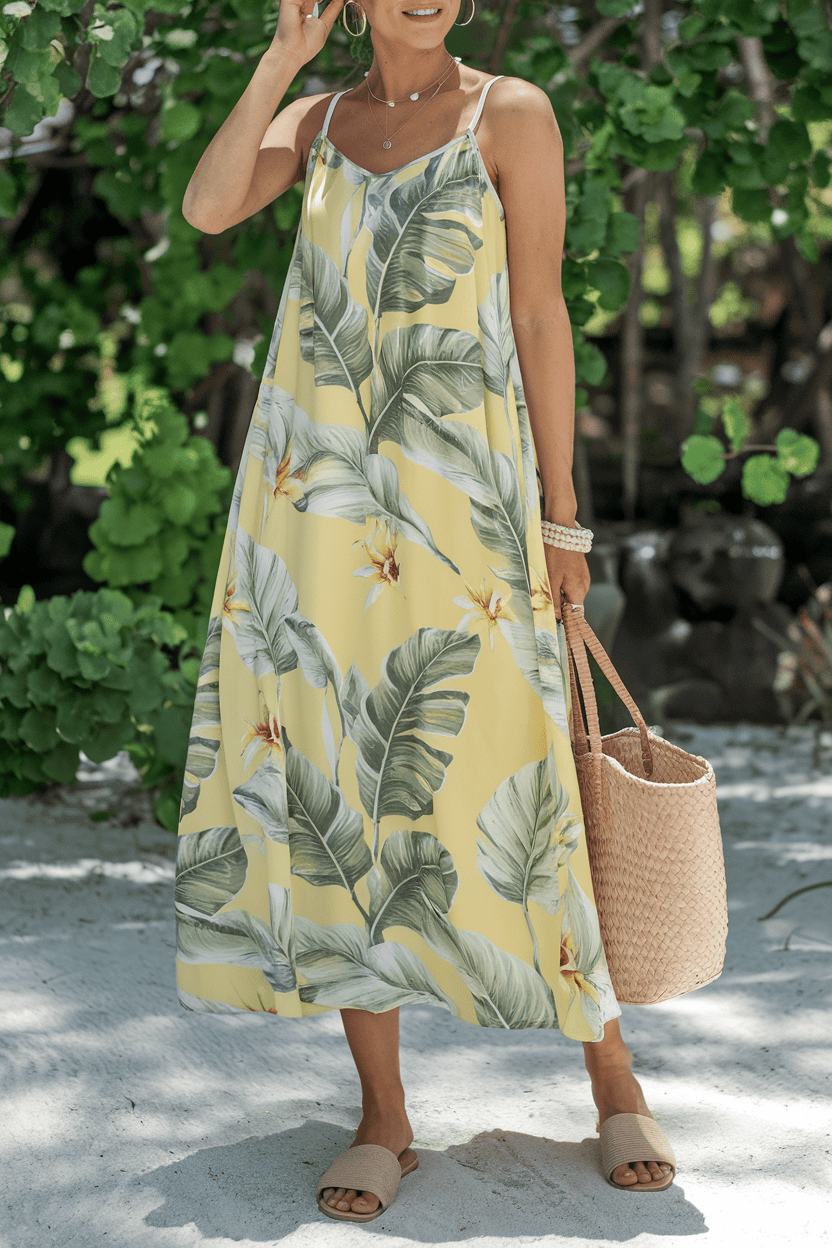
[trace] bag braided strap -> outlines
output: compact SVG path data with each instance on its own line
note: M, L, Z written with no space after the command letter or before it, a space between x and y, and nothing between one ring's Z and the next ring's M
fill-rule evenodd
M668 1164L673 1167L673 1178L676 1171L676 1160L667 1138L658 1123L648 1116L636 1114L616 1114L600 1125L600 1137L604 1175L611 1183L614 1170L623 1163L631 1167L637 1160L646 1163L650 1161ZM631 1185L615 1184L615 1186L635 1190L650 1190L649 1186L636 1184Z
M402 1174L401 1164L391 1150L379 1145L365 1144L349 1148L337 1157L317 1184L316 1199L320 1200L323 1190L341 1188L358 1192L369 1192L379 1199L381 1209L387 1209L394 1201Z

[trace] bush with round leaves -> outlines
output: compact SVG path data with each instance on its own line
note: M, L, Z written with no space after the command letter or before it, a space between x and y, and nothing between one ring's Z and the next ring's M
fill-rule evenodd
M107 476L109 493L89 531L94 547L85 557L84 568L93 579L125 591L138 602L148 595L158 598L193 638L204 631L223 541L231 480L230 470L219 463L213 443L190 432L186 421L163 389L136 386L135 421L141 439L128 467L116 462Z
M52 782L74 783L81 750L96 763L106 760L122 749L136 750L140 760L145 761L149 751L162 763L149 782L157 785L170 775L182 775L187 735L187 723L194 694L193 674L171 664L185 637L183 631L155 600L137 606L125 595L115 590L82 591L37 602L30 590L24 589L16 606L0 621L0 795L27 793Z

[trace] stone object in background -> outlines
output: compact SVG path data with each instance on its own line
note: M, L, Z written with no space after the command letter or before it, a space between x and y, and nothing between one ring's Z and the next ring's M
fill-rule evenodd
M728 618L733 610L749 607L752 603L770 603L775 600L782 581L785 565L782 542L772 528L759 519L721 514L712 515L686 512L681 526L671 537L668 554L668 568L672 582L694 608L693 614L709 615L716 611Z
M702 722L747 720L767 723L782 721L782 705L774 689L778 668L778 647L772 634L783 634L792 618L787 608L775 601L784 573L783 543L769 526L755 518L689 512L679 530L646 529L620 538L620 581L627 598L611 658L649 719L660 723L665 717L682 717Z

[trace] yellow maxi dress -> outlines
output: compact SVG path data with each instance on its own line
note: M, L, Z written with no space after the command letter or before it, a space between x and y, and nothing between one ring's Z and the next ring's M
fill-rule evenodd
M195 705L181 811L176 890L178 987L183 1006L202 1012L264 1011L297 1017L345 1006L379 1012L412 1002L433 1005L481 1026L559 1029L576 1040L600 1039L604 1021L619 1014L599 936L568 728L563 629L555 618L542 543L536 460L510 318L504 214L474 134L491 78L466 133L394 171L375 175L341 154L327 134L336 94L310 151L301 221L233 497Z

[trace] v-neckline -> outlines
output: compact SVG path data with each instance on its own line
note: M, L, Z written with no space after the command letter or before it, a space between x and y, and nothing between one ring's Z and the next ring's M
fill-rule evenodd
M439 154L448 149L470 135L476 144L475 137L469 128L446 143L391 170L375 172L367 169L346 155L331 139L328 135L320 131L316 139L321 139L328 144L341 158L368 177L386 177L398 173L411 166Z

